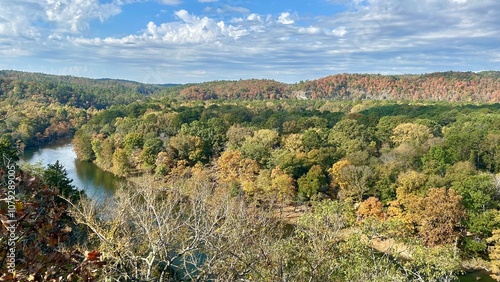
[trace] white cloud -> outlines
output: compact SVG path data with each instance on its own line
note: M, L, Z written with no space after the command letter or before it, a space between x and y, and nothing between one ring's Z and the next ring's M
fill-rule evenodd
M82 0L78 1L62 0L46 0L45 5L45 9L46 19L50 22L54 22L62 28L66 30L70 30L72 32L77 32L88 27L88 22L93 19L99 19L103 21L108 18L117 14L120 12L120 7L113 3L107 4L100 4L98 0Z
M261 19L260 15L258 15L253 13L249 15L248 14L247 20L250 21L261 21Z
M332 34L339 37L343 37L347 32L347 31L344 26L337 28L333 30L332 29Z
M312 35L321 33L322 30L320 28L312 26L304 28L305 27L300 27L298 30L299 33L312 34Z
M31 0L16 1L0 0L0 5L2 8L0 11L0 18L4 18L0 28L5 34L6 29L10 30L10 34L16 34L26 36L37 36L42 32L44 28L38 26L36 22L44 22L48 24L48 28L56 28L62 32L71 32L76 33L87 28L89 20L98 19L103 21L112 16L120 13L120 6L115 3L102 4L97 0L80 0L76 1L66 0L45 0L41 1Z
M231 25L227 25L224 21L216 21L207 17L202 17L202 18L189 14L189 12L185 10L180 10L175 12L175 14L182 22L163 23L158 26L152 22L148 24L147 29L142 38L145 39L159 40L170 43L193 43L214 42L218 40L231 39L235 40L245 35L248 32L243 28Z
M183 2L180 0L158 0L159 2L160 3L165 5L176 6L181 4Z
M277 21L277 22L281 23L285 25L290 25L294 23L295 22L292 18L291 20L291 16L289 12L284 12L282 13L281 13Z

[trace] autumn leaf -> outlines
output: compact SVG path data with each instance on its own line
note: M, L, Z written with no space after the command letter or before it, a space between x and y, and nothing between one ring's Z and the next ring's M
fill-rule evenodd
M93 251L91 252L87 252L86 256L87 258L87 260L92 261L98 261L101 254L101 253L97 251Z

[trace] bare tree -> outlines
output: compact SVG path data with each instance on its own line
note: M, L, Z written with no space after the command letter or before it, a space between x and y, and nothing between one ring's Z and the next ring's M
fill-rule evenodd
M114 198L101 205L86 199L72 209L72 213L78 221L91 229L102 258L108 262L104 270L107 277L117 280L122 279L137 281L158 281L181 280L204 281L210 279L234 281L250 276L263 278L262 267L256 265L265 263L272 244L274 226L278 227L274 219L259 211L249 208L242 197L234 197L214 184L206 180L198 181L192 179L180 181L166 188L155 188L153 183L146 181L134 187L125 187L119 190Z

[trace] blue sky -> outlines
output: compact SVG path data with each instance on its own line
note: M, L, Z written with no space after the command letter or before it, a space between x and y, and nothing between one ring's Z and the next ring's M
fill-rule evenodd
M0 69L9 69L99 78L105 77L126 79L149 83L180 83L257 78L273 79L289 83L318 78L338 73L374 73L389 74L422 73L453 70L462 71L500 70L500 0L316 0L310 1L182 0L0 0Z

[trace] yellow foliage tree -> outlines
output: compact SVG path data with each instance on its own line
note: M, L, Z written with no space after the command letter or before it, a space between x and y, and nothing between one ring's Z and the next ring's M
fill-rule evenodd
M430 246L443 245L455 243L461 238L463 229L460 222L466 217L466 212L462 202L462 197L452 189L440 188L432 188L427 191L427 194L423 196L410 193L406 194L398 194L398 199L390 203L387 213L389 217L400 221L404 223L406 229L413 233L417 233L425 245Z
M462 197L452 189L440 188L431 188L421 203L421 207L414 215L418 224L418 228L419 234L425 244L430 246L456 243L462 234L462 228L461 223L466 215L465 209L462 203Z
M330 175L332 181L330 182L334 185L337 185L341 187L347 185L347 183L343 181L341 176L342 174L342 169L347 166L351 165L351 161L344 159L333 164L331 168L328 171Z
M413 145L421 145L427 141L427 140L433 136L430 130L427 126L419 124L411 123L403 123L396 126L393 130L393 134L390 138L393 143L397 146L401 145L403 143L409 143Z
M409 194L422 194L424 186L427 181L427 177L424 173L420 173L412 170L398 174L397 183L396 181L397 187L396 191L398 199L402 199Z
M378 198L374 197L369 197L369 198L362 202L359 206L356 212L356 214L360 219L373 218L381 219L384 217L383 206L383 205Z
M371 168L367 166L355 166L351 164L349 160L341 160L333 165L329 172L333 179L334 186L337 185L339 189L338 195L342 199L352 199L359 202L361 201L364 194L368 189L368 184L371 180L374 174Z
M241 152L238 149L233 151L224 151L218 159L217 164L219 169L218 178L221 182L228 183L234 181L238 179L238 166L242 156Z
M488 254L490 259L490 271L495 279L500 282L500 229L493 230L492 235L492 236L486 240L489 243L493 245L491 246L490 246L488 250Z
M286 173L285 173L281 168L277 167L271 171L271 192L276 194L278 197L278 199L285 200L292 200L295 196L295 190L294 181L292 177Z
M298 153L300 152L304 152L304 147L302 143L302 134L291 134L283 138L283 147L289 151Z
M219 169L218 174L218 178L220 182L230 185L240 185L244 191L248 193L254 193L257 189L256 181L260 168L258 164L255 160L244 158L239 150L232 151L226 151L221 155L217 161L217 164Z

